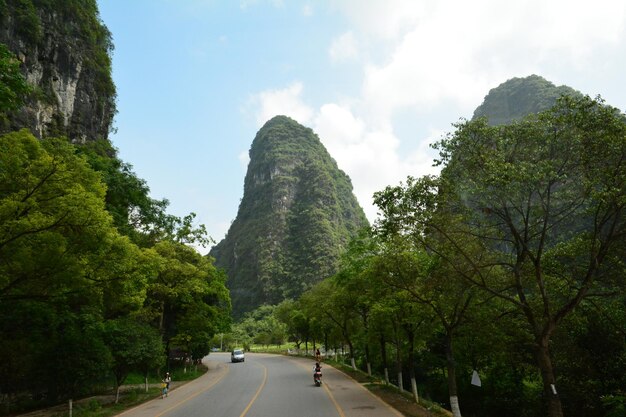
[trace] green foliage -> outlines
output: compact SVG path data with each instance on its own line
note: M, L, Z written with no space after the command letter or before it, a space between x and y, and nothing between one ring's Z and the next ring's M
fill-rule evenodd
M104 338L110 350L113 364L113 373L115 377L116 387L119 387L124 381L129 373L135 369L142 369L146 371L150 369L156 369L164 364L164 348L160 336L156 330L146 325L130 319L118 319L107 322L105 326Z
M140 248L118 232L105 206L106 188L99 173L92 169L83 155L64 139L37 140L26 130L0 136L0 260L0 339L0 372L5 376L0 387L10 401L4 407L10 411L22 397L28 398L31 406L41 398L43 402L53 402L86 394L101 384L107 384L105 377L113 373L118 386L130 371L148 372L164 362L164 343L170 343L170 348L182 348L194 359L204 356L209 350L208 340L216 332L225 330L229 324L230 300L223 273L215 269L210 258L204 257L178 240L192 239L197 230L191 227L191 216L181 221L182 227L171 227L172 234L159 235L164 239L151 248ZM108 178L135 179L127 171L116 171L114 160ZM91 156L91 160L106 165L109 161ZM144 188L136 193L143 198Z
M9 0L9 4L13 7L16 19L17 33L26 38L29 42L36 43L40 41L42 37L42 32L41 23L32 0Z
M116 92L111 73L111 54L113 47L110 33L99 18L96 0L5 0L0 15L2 26L8 28L5 35L0 35L0 39L9 45L11 49L25 55L24 66L26 71L34 71L33 65L39 60L38 55L43 53L66 58L43 63L44 76L34 88L36 93L28 99L26 112L19 114L13 111L9 115L8 129L4 127L3 131L33 126L35 117L32 113L35 100L50 105L57 106L54 82L50 74L59 74L63 77L74 75L75 69L70 66L78 61L82 65L80 73L79 92L90 96L89 102L75 108L68 126L61 111L55 113L45 127L45 136L69 136L71 140L79 139L83 142L86 134L91 139L106 137L116 110ZM11 33L11 39L5 36Z
M317 282L335 273L338 266L340 254L350 238L362 227L367 226L367 221L353 194L349 178L340 171L315 134L309 129L284 116L278 116L267 122L257 135L250 150L250 163L244 186L244 194L237 217L233 223L226 238L211 251L219 267L226 269L232 294L235 315L239 316L244 312L262 304L276 304L285 299L297 297Z
M62 139L49 139L41 142L25 130L0 136L0 257L3 261L0 270L0 336L4 341L0 353L5 379L4 392L21 393L25 390L46 392L48 401L79 393L88 386L87 382L98 380L109 363L109 352L102 340L101 322L104 314L138 302L142 289L137 258L142 259L139 251L117 233L104 206L104 188L97 173L90 169L86 161L75 154L74 147Z
M619 395L608 395L601 398L602 403L605 407L607 411L604 417L618 417L626 415L626 397L623 393Z
M31 90L20 71L20 66L19 62L11 52L7 49L6 45L0 43L0 116L5 117L5 112L18 109L22 104L25 97Z
M124 162L117 157L117 152L109 140L102 139L89 142L78 147L79 152L85 156L93 169L101 173L103 180L107 184L106 205L107 211L112 215L115 225L122 234L130 237L133 242L143 247L149 247L161 240L172 240L188 244L199 244L205 246L211 242L210 238L206 237L206 230L204 225L195 226L193 223L195 216L194 212L182 218L168 214L166 210L169 204L167 200L156 200L149 197L150 189L144 180L137 177L130 164Z
M487 118L490 125L496 125L507 124L523 118L528 115L538 113L550 109L560 96L582 97L581 93L567 86L557 86L541 77L536 75L532 75L524 78L513 78L503 83L499 86L491 90L482 103L474 112L473 119L477 119L483 117Z
M444 168L440 178L409 179L406 186L390 187L375 197L385 216L378 227L383 234L398 233L419 241L449 265L450 273L497 299L525 320L524 330L532 353L536 355L536 366L542 377L543 393L550 416L561 415L561 398L575 397L573 392L606 391L608 384L599 390L587 382L568 381L566 376L555 379L553 360L566 352L555 352L571 344L552 343L567 320L591 294L618 294L624 289L623 234L626 224L623 214L626 178L623 162L626 151L626 124L622 115L598 100L584 98L562 98L552 110L507 126L491 127L482 119L460 123L456 131L438 144ZM588 410L599 410L599 403L587 397L578 404ZM560 369L565 372L573 363L574 352ZM560 398L552 394L551 384L559 385ZM595 371L605 372L604 365L594 366ZM610 382L606 372L600 380ZM588 333L596 325L582 328ZM573 387L586 384L586 389Z
M160 261L158 272L149 283L147 291L148 295L142 314L160 330L169 351L177 349L193 359L199 359L209 353L211 339L216 333L225 331L229 324L230 302L228 291L225 286L224 277L212 264L210 259L199 254L194 249L177 242L163 241L156 244L153 249L159 257Z
M241 320L233 325L227 345L228 350L243 346L248 351L253 344L262 345L267 348L270 345L280 346L287 340L287 326L277 317L277 306L263 305L252 311L247 313Z

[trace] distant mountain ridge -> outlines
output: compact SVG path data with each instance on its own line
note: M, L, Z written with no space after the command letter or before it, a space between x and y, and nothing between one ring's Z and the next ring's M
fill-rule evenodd
M559 97L563 95L578 96L583 95L578 91L566 85L558 86L538 75L531 75L523 78L513 78L490 90L483 102L474 112L473 118L486 117L490 125L506 124L533 113L537 113L548 109L554 105Z
M314 284L336 272L340 255L350 238L356 235L359 229L369 224L353 193L350 179L337 165L313 131L285 116L276 116L265 124L256 135L250 150L250 160L244 184L244 193L237 215L224 239L211 250L210 255L216 258L215 265L226 269L235 317L262 304L272 304L298 296Z

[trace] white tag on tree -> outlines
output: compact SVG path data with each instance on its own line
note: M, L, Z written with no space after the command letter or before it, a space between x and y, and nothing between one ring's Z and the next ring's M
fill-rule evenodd
M476 386L481 387L481 380L476 370L474 370L472 375L471 384Z

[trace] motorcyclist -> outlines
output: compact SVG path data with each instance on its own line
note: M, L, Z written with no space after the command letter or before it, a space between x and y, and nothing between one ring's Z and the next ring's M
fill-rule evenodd
M314 382L317 382L317 379L318 377L321 384L321 366L319 362L316 362L314 368ZM319 372L319 376L318 374Z

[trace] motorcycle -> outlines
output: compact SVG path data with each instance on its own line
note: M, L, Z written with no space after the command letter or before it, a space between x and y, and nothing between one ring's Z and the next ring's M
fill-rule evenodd
M321 386L322 382L322 374L321 370L314 372L314 382L317 387Z

